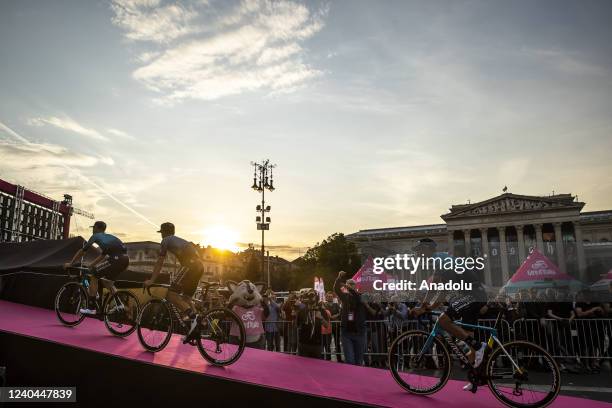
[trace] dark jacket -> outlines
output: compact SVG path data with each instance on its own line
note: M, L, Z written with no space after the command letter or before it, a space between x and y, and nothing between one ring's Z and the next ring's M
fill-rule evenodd
M338 276L334 284L334 291L338 298L342 302L341 317L341 329L351 334L365 334L366 328L366 322L367 318L366 309L361 299L361 294L355 291L350 290L345 294L341 289L343 283ZM353 320L349 321L349 313L353 313Z

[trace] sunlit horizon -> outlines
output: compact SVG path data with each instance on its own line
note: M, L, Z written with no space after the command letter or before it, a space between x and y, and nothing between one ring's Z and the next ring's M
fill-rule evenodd
M242 249L238 244L239 238L239 234L235 231L223 225L216 225L204 229L202 232L202 244L205 246L210 246L214 248L236 252L240 251Z

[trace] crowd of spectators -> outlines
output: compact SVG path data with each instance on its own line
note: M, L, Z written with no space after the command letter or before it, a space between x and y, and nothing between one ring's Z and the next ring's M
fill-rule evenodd
M333 286L333 292L326 292L324 300L319 300L315 292L290 293L286 299L277 301L272 292L265 299L271 307L265 325L267 350L277 351L353 364L384 368L386 364L386 355L389 345L400 332L413 328L426 329L435 317L425 315L417 321L411 314L412 309L419 306L418 295L408 300L396 294L385 300L380 294L361 294L355 287L355 283L341 272ZM602 362L608 361L607 368L612 354L612 311L611 306L612 286L603 295L585 290L572 294L568 289L524 289L512 296L498 295L481 309L481 319L490 322L497 318L497 309L505 310L500 334L507 338L524 339L538 343L558 358L562 370L595 372L600 370Z

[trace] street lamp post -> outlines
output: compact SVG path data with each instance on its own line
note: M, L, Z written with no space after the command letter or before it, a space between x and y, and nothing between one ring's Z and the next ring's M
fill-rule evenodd
M259 215L256 217L257 229L261 231L262 236L261 247L261 258L262 256L261 267L262 275L265 275L265 243L264 234L267 229L268 231L272 219L265 214L270 212L271 207L265 205L265 191L266 189L271 192L275 190L273 183L273 170L276 166L267 159L259 163L255 162L251 162L251 164L254 168L254 175L252 189L260 193L261 193L261 205L257 205L256 210Z

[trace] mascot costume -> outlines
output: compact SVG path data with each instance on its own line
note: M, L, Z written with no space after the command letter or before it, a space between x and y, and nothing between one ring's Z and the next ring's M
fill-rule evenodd
M261 293L264 289L264 284L254 284L248 280L244 280L239 283L228 281L228 287L231 292L229 300L229 307L242 321L244 325L246 334L246 347L265 349L265 337L264 322L269 313L268 307L263 301ZM230 333L233 336L237 335L237 328L232 327Z

